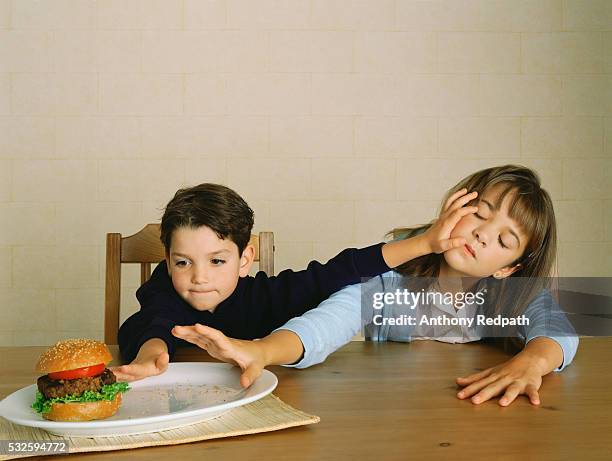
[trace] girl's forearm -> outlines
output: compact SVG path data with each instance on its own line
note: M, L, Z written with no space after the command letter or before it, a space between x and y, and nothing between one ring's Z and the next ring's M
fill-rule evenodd
M398 266L418 257L431 253L431 250L426 239L422 234L406 239L386 243L382 248L383 257L387 265L392 268Z
M530 341L529 341L523 350L520 354L532 360L534 364L540 371L542 377L560 366L563 361L563 351L560 345L552 339L545 337L538 337Z
M264 366L290 364L297 362L302 357L304 350L303 345L298 335L291 331L287 330L278 330L255 342L261 347L264 362Z

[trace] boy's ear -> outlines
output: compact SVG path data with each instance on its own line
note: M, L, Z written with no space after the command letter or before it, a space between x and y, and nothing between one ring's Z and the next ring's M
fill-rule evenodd
M493 274L493 277L497 279L501 279L505 278L509 276L521 268L522 268L522 264L519 263L514 266L508 266L501 269L497 271Z
M240 261L239 276L244 277L248 275L250 271L252 265L254 261L255 253L255 247L251 244L247 244L241 256Z

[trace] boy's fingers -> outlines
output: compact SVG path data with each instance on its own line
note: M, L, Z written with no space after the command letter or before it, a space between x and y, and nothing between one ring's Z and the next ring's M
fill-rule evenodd
M458 223L465 215L476 212L479 209L475 207L463 207L454 211L441 223L441 227L438 231L438 237L442 251L446 251L455 247L453 246L449 246L448 241L458 240L456 239L451 239L450 235Z
M472 207L461 207L455 210L449 215L447 223L446 222L447 228L445 229L452 231L460 220L465 216L469 214L473 214L478 211L478 207L470 206Z
M122 379L125 377L130 375L126 369L126 365L121 365L123 366L114 367L110 367L109 369L117 378L118 379Z
M459 198L449 207L449 211L453 211L463 207L469 202L473 200L477 197L478 193L474 191Z
M118 381L126 382L130 382L135 380L136 378L132 375L128 373L119 372L113 371Z
M156 365L160 370L164 371L167 369L169 362L169 354L167 353L162 353L160 355L156 361Z
M443 251L447 251L464 245L467 243L465 239L461 237L459 237L455 238L449 239L443 242L442 243L442 247Z
M454 248L461 247L468 243L467 242L465 238L453 238L452 240L452 244Z
M443 210L444 212L448 210L448 209L454 201L454 200L467 192L467 188L462 188L449 197L446 202Z

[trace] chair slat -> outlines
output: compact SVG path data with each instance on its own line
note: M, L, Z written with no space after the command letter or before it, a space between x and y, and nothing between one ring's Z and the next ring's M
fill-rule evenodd
M121 243L121 234L115 233L107 233L106 252L106 268L105 291L105 330L104 328L105 343L110 344L117 344L117 339L119 320L121 277L121 263L120 259Z
M160 224L148 224L142 230L135 234L122 238L121 245L121 263L157 263L165 258L165 251L160 239Z

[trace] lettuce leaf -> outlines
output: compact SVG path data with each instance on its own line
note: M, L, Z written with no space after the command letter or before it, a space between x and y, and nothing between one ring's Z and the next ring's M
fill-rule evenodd
M50 411L53 403L68 403L91 402L106 400L113 400L118 393L127 392L130 388L127 382L117 382L109 385L105 385L97 392L88 390L79 396L73 395L48 399L38 390L36 394L36 399L32 406L35 411L39 413L46 413Z

